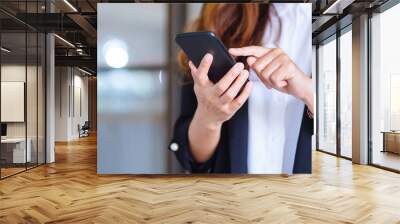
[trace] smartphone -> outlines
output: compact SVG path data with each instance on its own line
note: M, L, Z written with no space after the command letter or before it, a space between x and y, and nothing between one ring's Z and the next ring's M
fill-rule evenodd
M176 42L196 67L198 67L201 61L205 54L209 53L213 55L213 61L209 71L209 79L215 83L219 81L232 67L236 63L233 57L229 53L227 49L222 42L218 39L214 33L210 32L188 32L186 33L180 33L176 35L175 40Z

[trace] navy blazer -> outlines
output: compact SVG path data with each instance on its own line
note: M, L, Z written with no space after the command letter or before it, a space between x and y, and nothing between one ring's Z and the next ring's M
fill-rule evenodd
M248 104L247 102L237 111L233 117L222 125L221 135L220 140L214 153L210 159L203 163L197 163L191 154L188 139L188 128L197 106L197 100L193 88L193 83L183 85L181 97L181 111L174 128L174 135L171 143L170 148L175 154L178 160L185 170L194 173L248 173L247 166L248 134ZM311 173L311 140L313 132L313 120L307 116L307 109L305 108L299 134L295 158L293 168L293 173Z

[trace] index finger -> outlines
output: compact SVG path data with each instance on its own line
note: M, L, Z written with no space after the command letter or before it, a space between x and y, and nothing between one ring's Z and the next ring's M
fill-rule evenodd
M260 46L246 46L248 47L236 48L231 48L229 49L229 53L234 56L251 56L260 57L264 55L270 51L272 49L262 47Z

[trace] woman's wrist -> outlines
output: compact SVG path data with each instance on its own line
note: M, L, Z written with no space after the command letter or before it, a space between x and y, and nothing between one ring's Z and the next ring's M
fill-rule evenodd
M207 113L202 112L197 109L194 115L189 127L188 134L189 146L194 159L198 163L203 163L210 159L212 155L215 150L220 139L221 125L217 122L212 122L207 119Z
M304 75L303 78L304 85L304 89L303 93L300 97L300 98L306 105L311 113L314 114L314 94L312 84L312 79L307 76Z
M222 122L214 121L205 113L201 110L202 109L197 108L193 118L192 121L193 123L194 121L197 125L202 127L208 130L209 131L215 131L220 130L221 126L222 126Z

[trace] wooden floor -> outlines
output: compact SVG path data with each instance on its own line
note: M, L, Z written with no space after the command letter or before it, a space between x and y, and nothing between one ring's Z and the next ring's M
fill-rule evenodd
M17 173L22 172L26 170L25 167L21 168L3 168L5 167L1 168L1 175L2 179L4 177L10 176Z
M202 176L188 177L166 176L100 176L96 174L96 144L94 136L80 141L57 145L56 155L57 163L40 167L0 181L0 223L173 223L349 223L400 223L400 175L368 166L353 165L348 161L317 152L313 156L313 175L297 175L289 177L273 176Z

